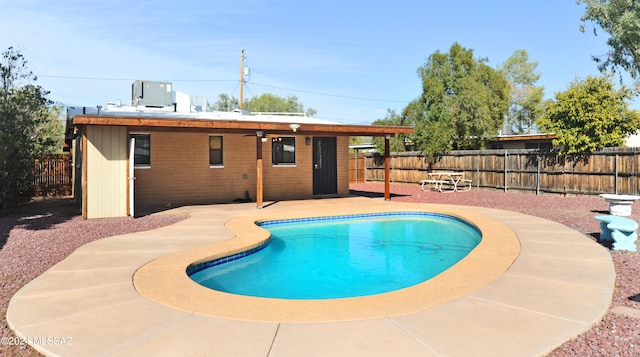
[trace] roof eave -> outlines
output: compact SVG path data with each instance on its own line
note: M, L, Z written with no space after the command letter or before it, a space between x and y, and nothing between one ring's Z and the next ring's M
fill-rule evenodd
M89 115L75 115L72 123L77 126L82 125L122 126L133 127L162 128L220 130L231 132L245 133L258 131L283 133L288 132L294 133L289 123L260 121L217 120L199 119L149 117L111 116ZM366 136L383 136L404 133L413 133L413 127L383 126L355 125L342 124L338 125L324 124L300 124L295 133L301 135L310 134L321 135Z

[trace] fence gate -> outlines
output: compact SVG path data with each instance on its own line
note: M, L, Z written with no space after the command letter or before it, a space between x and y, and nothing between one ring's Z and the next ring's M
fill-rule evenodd
M73 168L71 155L67 154L59 154L55 155L43 155L35 158L33 176L33 197L48 196L67 196L72 194L72 174Z

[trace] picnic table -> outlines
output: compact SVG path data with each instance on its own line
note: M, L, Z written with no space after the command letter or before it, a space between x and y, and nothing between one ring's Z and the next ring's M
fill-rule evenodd
M467 180L463 179L465 173L461 172L433 172L428 174L428 179L420 181L422 190L427 191L433 189L440 192L445 192L468 191L471 189L471 180ZM463 190L459 190L459 184L461 180L466 185Z

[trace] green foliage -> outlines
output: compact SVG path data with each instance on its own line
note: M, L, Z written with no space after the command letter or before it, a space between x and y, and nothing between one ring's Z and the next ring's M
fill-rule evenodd
M410 125L405 117L399 115L393 110L387 108L387 113L383 119L378 119L373 122L372 125L389 126L408 126ZM400 134L390 138L390 152L400 152L405 151L405 141L409 137L405 134ZM384 153L384 143L385 139L382 137L374 137L372 141L376 148L379 153Z
M243 103L243 109L253 112L267 112L290 113L304 113L308 116L313 116L318 113L315 109L309 108L305 111L303 104L299 102L297 96L289 96L285 98L272 94L266 93L256 97L251 98ZM239 99L232 97L225 93L219 94L219 99L209 108L213 110L229 112L239 107Z
M303 104L299 102L297 96L289 96L285 98L272 94L266 93L256 97L251 98L243 104L243 109L244 109L254 112L273 112L296 113L304 113L308 116L313 116L318 112L314 109L310 108L305 111Z
M62 144L62 125L58 119L60 107L54 107L50 110L51 101L47 98L48 92L39 86L27 83L36 80L35 76L27 69L27 62L19 51L9 47L2 55L0 59L0 209L1 216L9 206L14 204L20 199L22 194L30 190L30 177L33 167L33 154L41 152L46 153L58 151Z
M478 149L485 148L489 140L495 137L504 120L510 100L510 86L503 74L485 64L486 59L475 59L472 51L454 43L448 53L435 52L418 71L422 79L423 94L417 101L410 103L405 112L411 122L415 122L415 145L428 156L454 149Z
M518 134L530 133L533 126L537 118L542 115L544 108L543 100L544 92L544 87L539 87L534 85L539 79L541 74L535 72L538 62L528 62L528 53L524 50L516 50L502 65L499 70L509 82L511 87L511 100L507 114L507 124L511 125Z
M640 74L640 2L633 0L578 0L577 4L584 3L587 7L581 19L581 29L584 33L585 22L592 21L611 36L607 40L610 50L605 57L592 57L598 64L598 68L603 72L610 70L615 72L618 67L626 71L636 80ZM596 27L593 34L597 35Z
M434 158L435 156L453 148L453 137L455 137L455 131L453 126L448 125L446 121L428 120L426 117L426 106L424 102L420 100L412 100L403 111L403 117L406 118L407 125L414 125L414 132L410 138L414 144L414 148L424 153L424 155L430 158Z
M35 122L34 129L30 136L30 140L34 141L34 153L39 154L61 154L63 148L62 144L64 141L64 125L61 116L65 106L58 104L42 109L42 111L33 117Z
M547 132L556 134L557 138L553 145L563 145L562 154L578 154L589 153L605 147L614 147L623 146L626 136L637 131L640 126L640 113L634 110L630 110L627 103L634 95L633 91L627 87L623 86L618 90L615 89L610 76L602 77L594 77L590 76L583 80L575 80L565 92L557 93L554 99L547 102L545 113L538 121L538 125Z
M223 94L219 94L219 99L211 107L212 110L217 111L230 112L238 107L239 103L238 99L234 97L229 97L229 95L225 93L221 93Z

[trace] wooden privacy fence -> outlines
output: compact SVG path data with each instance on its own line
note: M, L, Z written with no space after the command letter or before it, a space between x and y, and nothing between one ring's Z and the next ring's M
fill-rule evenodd
M71 154L59 154L57 155L43 155L35 158L33 177L33 196L66 196L72 194L72 173L73 167Z
M428 172L439 171L459 171L464 172L465 179L471 179L473 187L479 189L492 189L528 191L537 193L578 194L589 194L612 193L637 195L640 191L639 183L640 175L640 148L616 148L596 152L588 155L571 155L560 157L556 152L535 150L500 150L456 151L445 154L437 158L431 163L420 153L413 152L403 153L393 153L391 159L391 182L402 183L417 183L426 178ZM381 156L373 154L365 154L365 181L384 181L384 162Z
M364 153L349 153L349 183L361 183L365 182L365 176L366 172L365 167L365 157Z

